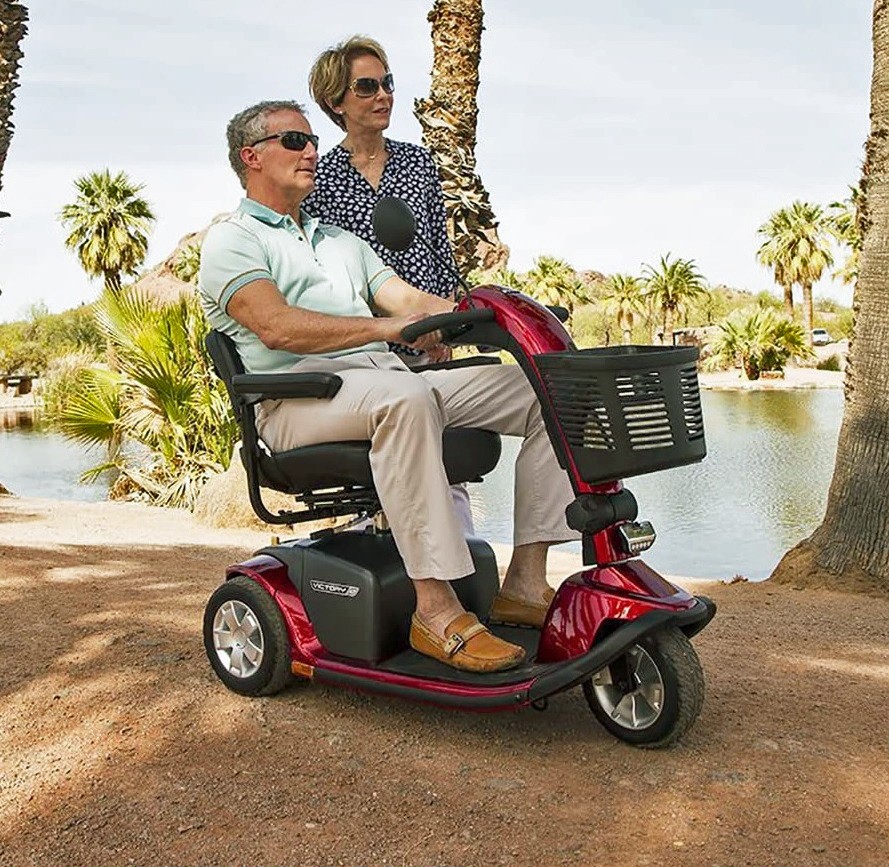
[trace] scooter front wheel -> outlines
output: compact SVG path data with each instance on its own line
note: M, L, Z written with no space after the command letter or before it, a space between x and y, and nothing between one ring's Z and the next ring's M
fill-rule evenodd
M623 655L583 683L583 691L591 710L601 724L616 737L628 743L645 748L666 747L678 740L693 724L702 709L704 694L704 676L697 654L685 634L677 628L671 627L647 636L634 645Z
M203 628L204 645L209 660L217 675L228 688L240 694L249 696L270 695L279 691L287 684L291 674L287 630L279 608L264 588L246 576L236 576L218 587L209 600L204 613Z

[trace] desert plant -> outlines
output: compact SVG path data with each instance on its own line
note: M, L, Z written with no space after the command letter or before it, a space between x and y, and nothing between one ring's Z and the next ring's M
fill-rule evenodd
M862 198L861 189L857 186L849 186L850 195L844 200L832 202L828 214L828 225L839 242L848 248L849 253L842 267L833 275L840 277L844 283L852 283L857 280L859 265L859 256L862 244L862 235L859 215Z
M833 354L819 361L816 365L816 369L820 370L835 371L841 371L842 369L840 357L837 354Z
M643 283L639 278L625 274L614 274L607 278L605 285L603 300L608 308L616 317L618 328L622 335L622 342L627 345L631 342L635 316L644 307L643 290Z
M487 271L478 269L471 271L467 278L467 283L471 286L490 284L523 291L527 288L524 276L508 268L502 267Z
M763 264L772 267L776 282L784 288L786 315L792 316L793 311L792 286L801 285L803 300L804 324L810 340L813 323L813 310L812 287L821 277L825 269L834 263L830 247L831 223L820 205L795 200L789 207L779 209L769 216L769 220L758 229L758 233L764 240L757 253L758 259Z
M86 474L86 481L109 469L116 470L135 489L158 505L191 507L205 479L227 467L237 434L223 386L213 375L203 342L208 328L195 295L187 295L174 304L161 307L133 291L106 292L96 308L97 321L115 356L116 370L89 368L76 377L68 398L49 419L65 436L87 445L106 444L109 458ZM138 453L121 447L134 442L144 447Z
M660 316L664 342L671 343L676 316L687 304L707 291L705 281L693 260L678 258L672 261L670 252L661 258L657 267L647 264L643 266L644 294L651 302Z
M28 310L26 319L14 322L0 324L0 374L21 373L41 375L53 360L72 353L84 354L96 359L102 353L103 340L94 319L91 306L86 305L56 314L49 313L44 303L36 303Z
M138 195L144 186L133 183L123 171L112 175L108 168L82 176L74 181L78 193L75 201L63 207L59 216L60 222L70 231L64 244L75 252L85 272L91 277L103 277L106 289L115 293L120 291L123 275L135 275L147 254L148 236L154 221L154 216L147 202Z
M197 285L200 266L201 247L200 243L190 243L178 250L171 264L171 270L176 277L184 282Z
M549 305L562 306L568 310L569 316L573 313L575 306L586 303L589 299L589 292L587 287L567 262L551 256L541 255L535 260L533 268L525 274L525 290L541 303Z
M771 309L736 310L720 326L719 334L708 345L707 368L716 368L739 365L748 379L757 380L763 370L781 370L791 357L807 358L814 355L805 332L799 324L783 316L779 316Z

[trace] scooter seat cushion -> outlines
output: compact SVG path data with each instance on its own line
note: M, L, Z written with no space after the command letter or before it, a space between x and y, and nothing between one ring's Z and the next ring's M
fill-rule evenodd
M260 485L293 495L329 488L347 486L374 488L369 458L370 444L367 440L312 445L270 455L261 451L259 455ZM500 438L496 433L476 428L446 428L443 434L443 461L449 482L453 484L477 480L494 468L499 460L501 449Z

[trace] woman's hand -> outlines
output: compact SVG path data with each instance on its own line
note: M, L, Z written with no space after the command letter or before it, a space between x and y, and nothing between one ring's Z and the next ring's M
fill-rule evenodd
M431 347L427 352L428 361L435 364L447 362L452 360L452 348L444 344L438 344L438 345Z

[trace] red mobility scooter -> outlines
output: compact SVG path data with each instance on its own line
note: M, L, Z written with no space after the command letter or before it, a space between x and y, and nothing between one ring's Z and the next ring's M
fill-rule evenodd
M651 523L637 521L637 501L619 479L702 460L706 451L694 348L626 346L578 350L556 313L517 291L482 285L465 294L454 313L431 317L404 329L405 343L438 329L450 344L493 346L511 353L536 390L555 455L571 480L576 498L566 511L567 524L581 533L584 569L566 578L556 592L542 629L493 625L492 631L526 650L524 664L505 672L478 674L458 671L411 650L408 639L415 593L381 513L368 460L369 442L319 444L273 454L259 441L252 406L264 399L301 398L331 399L341 384L336 374L245 374L231 340L215 331L206 340L217 371L227 386L241 430L251 503L259 518L271 524L292 525L337 516L377 517L372 527L323 531L275 544L228 568L225 582L211 595L204 616L204 645L212 667L227 687L248 697L278 693L294 677L475 711L543 709L551 696L580 685L595 718L618 739L642 747L667 747L691 727L702 708L705 678L690 639L714 617L715 604L672 585L637 557L656 540ZM451 483L479 481L500 459L499 436L479 429L446 429L443 438L444 465ZM494 553L485 540L467 539L476 571L453 584L463 606L484 621L500 584ZM414 238L412 215L397 199L378 205L377 233L386 246L404 249ZM303 510L271 513L262 502L261 486L294 495ZM496 358L481 356L450 364L500 363Z

